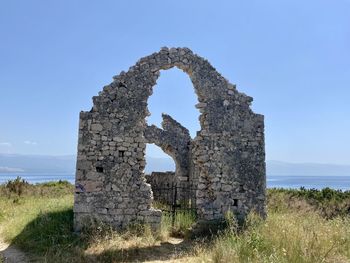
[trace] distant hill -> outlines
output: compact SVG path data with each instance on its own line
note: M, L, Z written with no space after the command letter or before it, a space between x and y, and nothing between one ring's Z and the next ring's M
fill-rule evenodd
M277 161L267 161L267 175L295 175L318 176L350 176L350 165L323 164L317 163L292 163Z
M0 154L0 173L44 173L53 174L58 173L71 174L75 172L76 158L74 155L60 156L33 155L9 154Z
M54 174L56 173L71 174L75 173L76 159L76 155L57 156L35 155L7 154L0 154L0 174L3 173L9 174L10 173L43 173ZM175 165L172 159L168 158L159 158L147 157L147 162L146 173L149 173L153 171L168 171L175 170Z
M153 171L165 172L166 171L175 171L175 165L174 161L170 158L158 158L150 157L146 156L146 162L147 164L145 169L145 173L150 173Z
M294 175L317 176L350 176L350 165L321 164L317 163L293 163L278 161L267 161L267 174L269 175L290 176ZM145 172L156 171L166 171L175 169L173 160L169 158L147 158L148 165Z
M57 156L35 155L5 154L0 154L0 174L17 173L41 173L54 174L56 173L71 174L75 173L76 155ZM287 175L330 176L350 176L350 165L321 164L315 163L292 163L277 161L267 161L267 175L278 175L283 176ZM147 164L145 172L149 173L153 171L171 171L175 170L175 166L174 161L170 158L162 158L146 157Z

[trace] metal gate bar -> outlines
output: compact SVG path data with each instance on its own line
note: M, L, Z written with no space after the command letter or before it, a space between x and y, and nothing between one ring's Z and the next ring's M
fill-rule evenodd
M152 187L153 195L155 204L155 207L171 215L172 226L175 226L176 214L179 212L188 212L196 216L195 199L195 191L187 186L180 186L176 184L172 184L169 188L160 188Z

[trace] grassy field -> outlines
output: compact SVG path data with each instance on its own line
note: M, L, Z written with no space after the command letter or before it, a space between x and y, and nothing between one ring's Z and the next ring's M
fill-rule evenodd
M231 216L227 216L227 227L217 235L197 240L172 238L172 234L184 234L193 221L192 216L182 215L177 218L175 229L171 228L171 219L164 216L160 233L154 233L150 228L136 225L119 234L103 224L94 225L82 235L78 236L72 232L72 222L73 186L65 182L41 184L35 186L18 182L11 185L0 186L0 236L7 242L14 244L25 252L36 262L145 262L159 261L178 262L336 262L350 262L350 192L343 192L326 189L321 191L313 190L288 190L274 189L268 190L268 216L265 221L254 215L250 215L243 229L239 228Z

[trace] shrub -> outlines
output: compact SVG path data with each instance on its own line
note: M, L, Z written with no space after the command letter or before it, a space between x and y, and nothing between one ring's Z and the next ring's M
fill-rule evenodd
M53 188L57 187L62 188L71 186L70 182L69 182L66 180L61 180L57 181L53 181L42 183L37 184L37 185L45 187L53 187Z
M268 189L268 206L270 211L281 212L285 212L288 210L309 212L310 211L315 211L324 217L330 219L339 216L346 216L350 215L350 191L344 191L325 188L321 190L315 189L306 189L302 187L299 189L284 189L278 188Z
M19 176L14 180L10 180L5 184L5 188L10 192L8 193L13 193L17 195L18 195L19 198L22 194L24 190L29 184L29 183L20 177Z

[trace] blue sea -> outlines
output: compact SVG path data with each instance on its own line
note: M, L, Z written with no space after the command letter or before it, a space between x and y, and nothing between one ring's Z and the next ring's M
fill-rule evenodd
M68 181L73 184L74 184L75 179L75 175L73 174L32 174L16 173L12 173L10 174L0 174L0 184L2 184L8 181L9 180L13 180L17 178L19 176L24 179L28 182L33 184L51 181L55 181L64 180Z
M327 187L339 190L350 190L350 176L306 176L289 176L267 175L267 187L270 188L278 187L279 188L297 188L304 187L308 189L313 188L317 189L321 189ZM74 184L74 174L25 174L19 173L17 174L0 174L0 184L4 183L9 180L12 180L19 176L29 182L34 184L39 183L50 181L66 180Z
M267 175L267 188L297 188L304 187L308 189L314 188L317 189L322 189L327 187L338 190L350 190L350 176L305 176L297 175L290 176L282 175L284 176L271 175Z

